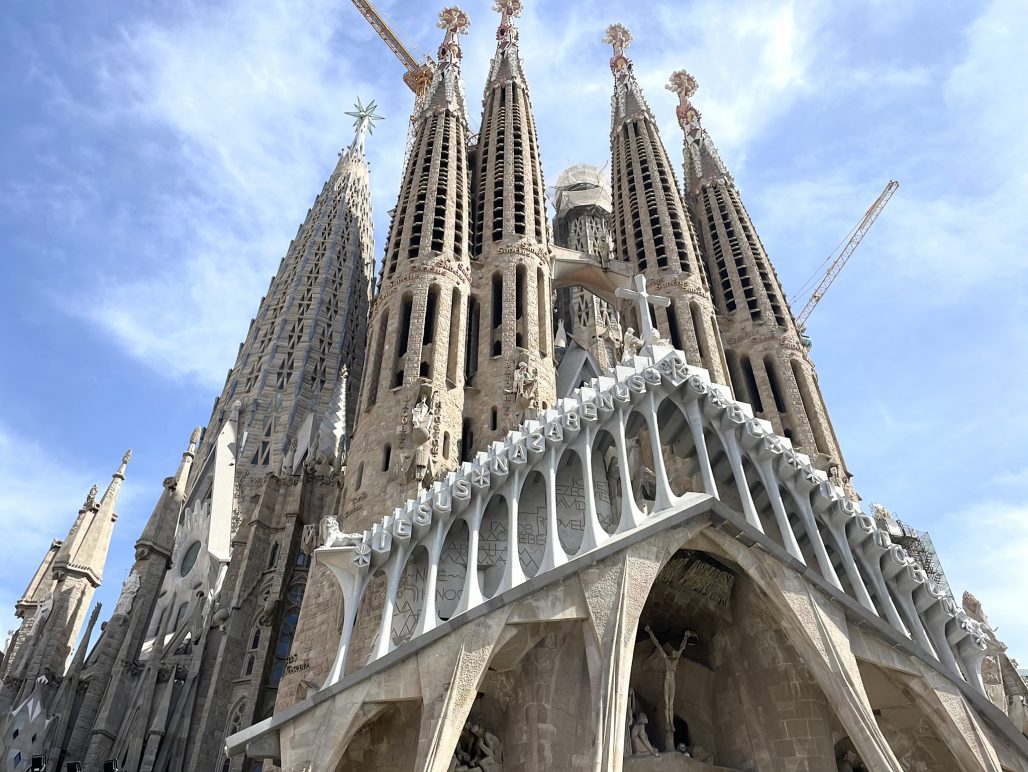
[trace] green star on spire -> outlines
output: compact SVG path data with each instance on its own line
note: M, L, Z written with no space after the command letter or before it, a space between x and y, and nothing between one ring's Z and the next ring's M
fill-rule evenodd
M368 133L373 133L373 128L376 121L383 120L383 116L377 115L376 112L377 106L375 100L372 100L366 105L358 98L354 111L344 113L355 118L354 128L360 129L362 123L366 123L367 127Z

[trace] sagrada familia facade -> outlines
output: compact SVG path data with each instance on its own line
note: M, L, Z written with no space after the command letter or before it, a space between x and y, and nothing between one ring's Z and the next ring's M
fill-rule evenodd
M106 622L90 599L101 581L129 453L104 492L90 491L65 539L53 542L16 607L21 623L0 664L0 771L125 772L651 770L1028 772L1028 687L972 595L960 602L900 540L896 522L881 508L866 513L855 491L806 349L770 259L692 100L697 84L684 70L670 76L683 136L683 187L626 52L632 37L621 24L608 28L613 80L610 174L580 164L559 175L551 217L517 26L521 0L500 0L496 50L486 79L480 134L470 134L458 39L470 29L465 12L446 7L435 74L412 125L413 136L376 286L366 140L375 115L359 105L355 132L278 267L205 429L194 431L136 544L135 563Z

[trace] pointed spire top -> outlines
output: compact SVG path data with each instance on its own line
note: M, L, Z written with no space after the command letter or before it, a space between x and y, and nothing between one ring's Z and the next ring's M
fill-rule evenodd
M682 68L672 73L666 88L679 96L680 103L676 110L676 114L680 125L687 132L694 128L698 128L701 115L691 102L690 97L694 95L698 89L698 82L692 75Z
M344 113L354 118L355 136L349 147L348 151L351 155L364 152L365 140L367 135L372 134L375 123L384 118L376 113L377 106L375 100L372 100L366 105L358 98L354 111Z
M100 584L116 517L115 507L131 454L130 450L124 454L120 465L113 475L111 481L98 503L95 498L95 489L90 495L54 559L54 567L64 573L73 572L85 577L96 587Z
M132 450L128 449L124 454L120 465L117 471L111 476L124 479L127 466L132 457Z
M731 180L731 176L706 130L701 125L701 114L691 102L691 98L698 89L698 82L692 75L682 68L671 74L666 89L679 96L679 104L676 108L677 119L685 134L685 191L694 193L704 184L720 180Z
M459 64L462 54L458 40L458 35L466 35L470 28L470 16L458 6L447 6L440 13L438 27L447 31L438 53L440 69L446 69L451 66Z
M98 494L98 485L94 484L88 492L84 503L80 511L85 511L96 508L97 506L96 498Z
M640 86L634 75L632 62L625 52L633 41L632 33L622 24L616 23L609 26L603 41L613 47L614 51L610 64L615 83L614 94L612 105L612 128L615 129L626 121L644 118L654 123L653 116Z
M613 47L614 53L610 61L611 70L616 78L631 73L632 63L625 53L626 49L633 43L633 37L630 31L621 23L615 23L608 26L603 42Z
M494 0L493 11L501 14L501 21L497 33L497 41L502 49L518 43L519 32L512 20L521 16L523 9L523 0Z

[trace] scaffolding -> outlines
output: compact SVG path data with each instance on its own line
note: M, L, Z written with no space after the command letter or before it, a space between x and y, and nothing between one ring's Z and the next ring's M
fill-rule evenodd
M894 542L903 547L938 588L952 596L952 590L946 577L939 557L930 535L927 531L919 531L895 517L892 512L880 504L875 503L871 505L875 518L889 533Z

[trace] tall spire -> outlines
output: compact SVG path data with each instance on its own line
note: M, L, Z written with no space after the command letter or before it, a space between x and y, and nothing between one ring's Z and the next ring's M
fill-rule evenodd
M700 113L691 100L698 87L696 79L683 69L672 73L667 88L680 98L676 113L684 134L683 147L686 197L700 238L710 275L717 278L712 291L725 333L726 361L736 396L752 405L757 416L770 421L776 432L789 438L796 448L808 454L818 468L834 474L836 481L850 488L848 472L818 384L818 379L788 305L780 281L742 201L734 181L702 123Z
M344 363L358 380L364 368L368 313L374 286L374 239L371 212L370 172L365 153L365 141L379 118L374 101L358 103L348 115L355 119L353 140L339 153L339 159L286 252L253 321L215 406L192 473L194 477L210 468L209 461L224 424L235 417L234 403L240 403L236 456L240 470L250 467L251 473L281 468L282 459L310 412L321 415L330 405L339 370Z
M184 452L176 474L164 479L164 490L135 546L137 558L145 551L151 551L163 555L170 563L180 511L184 500L186 481L190 472L201 430L198 428L193 431L187 448Z
M108 487L98 503L95 498L96 489L91 490L69 534L54 559L54 571L65 574L75 574L83 576L96 588L100 585L116 518L115 507L131 456L131 449L125 453Z
M513 21L523 12L521 0L496 0L494 10L500 14L496 49L484 87L482 120L476 157L474 208L473 285L468 337L469 352L466 370L470 392L461 456L465 459L553 403L556 397L550 280L552 270L546 214L546 191L530 94L518 46L519 33ZM519 387L515 374L526 368L532 375L530 389Z
M413 118L414 136L394 212L380 278L380 289L371 311L370 365L365 371L354 429L352 457L358 460L348 471L344 517L348 528L362 528L383 514L384 510L432 478L456 467L464 404L464 335L470 280L470 183L467 112L460 66L462 55L458 37L467 33L471 22L463 10L452 5L441 12L438 26L446 32L438 52L438 64L424 99L424 110ZM353 412L356 400L347 399Z
M656 325L662 335L686 353L691 363L708 369L712 379L727 384L726 368L705 269L692 223L687 214L667 152L660 137L656 121L646 101L626 52L633 39L628 29L620 24L611 24L603 41L614 47L610 65L614 80L611 134L615 253L649 279L650 286L671 298L673 305L656 313ZM640 330L641 323L630 310L626 324Z
M732 180L731 176L723 162L713 142L701 123L701 112L691 103L691 97L696 93L698 86L696 79L685 70L678 70L672 74L666 88L678 96L680 102L676 110L677 119L685 134L684 152L685 156L685 190L687 195L698 193L700 185L723 179Z
M460 66L463 54L459 41L459 36L468 34L471 22L468 14L457 6L449 6L441 10L437 26L446 32L437 54L438 64L424 101L424 110L419 119L424 120L430 113L441 108L457 113L466 121L466 104Z

